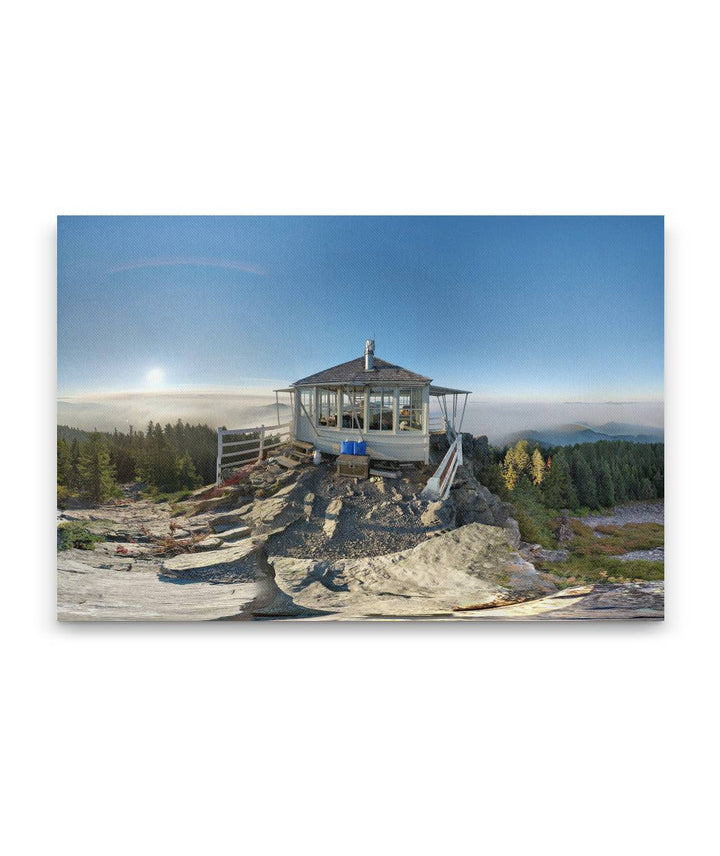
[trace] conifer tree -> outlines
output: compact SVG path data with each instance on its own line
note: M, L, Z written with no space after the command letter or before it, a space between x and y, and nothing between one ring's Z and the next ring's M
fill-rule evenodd
M532 481L537 487L542 483L545 473L545 463L542 455L536 446L532 454L531 467Z
M519 440L514 447L509 448L505 456L503 471L503 478L506 486L509 491L514 490L518 480L523 474L527 474L530 469L530 456L528 450L528 440Z
M76 489L79 488L80 475L79 476L80 454L80 445L76 437L72 442L70 449L70 471L68 479L67 486L72 489Z
M528 441L523 439L517 442L514 448L514 455L515 467L519 475L528 472L530 465L530 455L528 449Z
M187 451L178 461L177 466L177 477L178 489L186 488L191 489L200 486L201 481L195 469L192 459Z
M71 475L71 459L70 448L66 441L62 438L57 441L57 484L68 487Z
M596 485L592 470L586 460L582 456L578 456L575 471L575 484L579 501L582 506L586 506L591 509L598 508L598 502Z
M511 447L506 453L503 468L503 481L508 491L513 491L517 483L519 475L515 463L514 451Z
M554 509L573 508L577 506L577 499L573 488L569 464L564 449L558 449L552 458L552 463L546 475L542 485L544 501L547 506Z
M92 502L99 503L109 498L115 490L115 473L110 461L110 454L106 444L101 434L97 432L93 432L86 443L81 448L78 469L80 488L84 496Z
M656 490L652 482L647 478L643 478L640 484L639 495L639 499L644 500L649 500L657 498Z
M597 491L599 504L603 507L609 507L614 506L616 501L614 485L611 471L607 462L603 462L600 467Z

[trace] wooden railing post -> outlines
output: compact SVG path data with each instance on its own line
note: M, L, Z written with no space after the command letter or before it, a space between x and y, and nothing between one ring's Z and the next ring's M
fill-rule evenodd
M222 449L222 429L218 427L217 432L218 436L217 441L217 457L216 480L216 485L220 485L221 481L221 471Z
M263 459L264 442L265 432L265 427L263 424L260 429L260 437L258 457L258 461L262 461Z

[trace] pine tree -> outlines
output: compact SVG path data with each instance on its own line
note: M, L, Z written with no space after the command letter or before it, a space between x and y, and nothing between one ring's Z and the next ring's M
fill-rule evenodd
M651 500L657 498L656 490L652 482L647 478L643 478L640 485L639 494L639 499L644 500Z
M178 456L174 446L168 439L168 435L172 433L172 427L166 425L165 434L159 424L154 427L158 453L158 471L156 485L164 491L173 491L178 489Z
M65 487L69 486L70 479L72 472L72 467L70 447L65 440L61 438L57 442L57 484Z
M70 449L70 471L67 486L72 489L78 489L80 480L79 472L80 460L80 445L76 437L72 442Z
M550 508L559 509L567 508L571 509L577 506L577 499L573 488L569 465L563 449L558 449L552 458L552 462L542 484L544 503Z
M179 460L177 464L177 478L178 488L187 488L189 489L201 486L201 480L196 471L190 455L186 452Z
M110 454L106 444L101 434L94 431L90 436L88 442L81 447L78 469L80 488L84 496L94 503L99 503L109 498L115 490L115 473L110 461Z
M597 492L599 504L603 507L610 507L614 506L616 502L614 485L611 471L607 462L603 462L600 467Z
M575 486L577 491L578 499L582 506L586 506L591 509L595 509L599 507L595 481L591 467L582 456L578 456L576 464L575 475Z

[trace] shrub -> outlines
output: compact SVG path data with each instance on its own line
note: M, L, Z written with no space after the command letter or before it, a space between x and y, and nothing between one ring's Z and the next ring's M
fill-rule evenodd
M78 521L71 521L63 523L58 526L58 550L65 550L73 548L85 550L95 550L95 543L105 540L101 536L90 532L85 525Z
M605 525L598 526L596 531L601 533L603 537L596 536L591 527L573 518L571 525L575 536L569 546L571 551L578 556L620 555L629 552L640 550L647 550L663 546L664 542L664 528L661 524L651 523L632 523L621 527Z
M515 517L518 523L520 532L520 536L522 540L530 543L540 543L544 539L540 528L524 508L517 504L514 507Z
M641 560L622 562L618 559L605 556L593 555L589 556L571 555L565 562L542 563L543 570L551 573L555 576L568 583L571 579L575 582L604 582L609 581L611 577L617 581L641 580L646 581L664 579L664 563Z

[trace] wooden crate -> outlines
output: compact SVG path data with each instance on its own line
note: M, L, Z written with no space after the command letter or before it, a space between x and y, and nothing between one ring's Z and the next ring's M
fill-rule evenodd
M367 479L369 475L369 466L370 458L366 455L339 455L337 459L337 472L339 476L346 476Z

